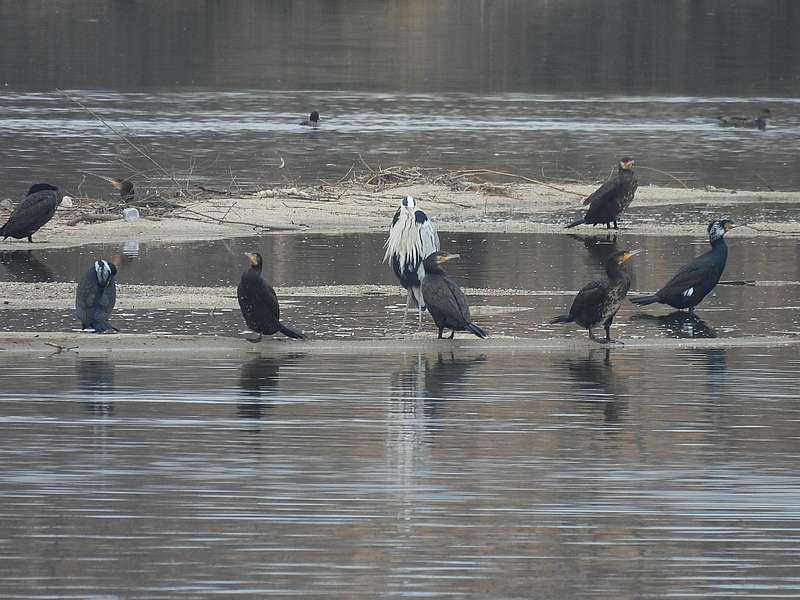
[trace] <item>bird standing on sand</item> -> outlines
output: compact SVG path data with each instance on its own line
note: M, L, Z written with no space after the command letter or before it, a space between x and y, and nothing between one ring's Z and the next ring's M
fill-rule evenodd
M111 326L108 321L115 304L116 296L115 277L117 273L117 264L118 260L115 256L111 261L101 260L96 260L82 277L77 287L75 304L77 317L81 322L82 330L93 329L95 333L103 333L110 330L119 331L116 327Z
M316 111L312 111L310 114L308 119L304 120L299 123L302 126L306 126L310 127L315 128L319 127L319 113Z
M461 255L438 251L431 254L424 260L425 276L421 284L421 292L427 307L438 329L438 338L442 339L444 328L452 329L450 340L454 337L455 331L469 331L481 338L485 338L488 334L480 327L471 321L470 313L464 293L456 283L446 275L441 265L450 260L457 258Z
M407 292L407 300L403 320L403 327L412 298L418 307L418 327L421 327L422 312L425 307L425 301L421 292L421 284L424 280L426 273L423 261L431 254L439 250L440 244L438 233L435 225L422 210L417 207L415 199L411 196L406 196L402 201L393 218L385 248L384 262L390 259L392 268L400 283Z
M617 172L612 174L605 183L583 201L583 205L590 205L585 216L567 225L566 228L571 228L583 224L605 224L609 230L613 221L614 229L618 229L618 218L628 207L632 203L638 184L638 180L633 170L634 160L629 157L625 157L619 162Z
M608 276L608 281L598 280L590 282L579 291L573 302L568 314L556 317L549 322L552 324L574 322L588 330L590 339L599 343L612 343L610 335L610 327L630 287L632 277L622 265L641 251L618 251L611 254L605 262L605 269ZM592 330L602 323L606 334L605 340L596 338Z
M36 232L54 216L56 208L60 203L62 198L58 192L58 188L49 184L41 183L30 187L26 197L14 210L8 220L0 229L0 235L4 240L9 237L20 239L27 237L29 243L33 243L32 235Z
M688 309L690 313L717 284L724 270L728 254L728 248L723 236L735 226L729 219L721 219L710 222L707 229L711 250L697 258L684 267L666 284L653 295L632 298L631 302L638 305L648 305L654 303L663 303L678 309Z
M263 258L259 253L246 253L251 266L243 273L237 289L237 296L243 317L248 327L254 332L259 334L257 339L248 341L260 342L263 335L271 335L278 332L295 339L303 339L305 335L279 322L280 314L279 303L274 289L262 279Z

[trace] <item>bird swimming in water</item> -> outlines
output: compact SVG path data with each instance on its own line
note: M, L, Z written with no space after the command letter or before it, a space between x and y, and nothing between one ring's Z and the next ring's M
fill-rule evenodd
M309 118L300 122L299 125L304 126L315 128L319 127L319 113L316 111L312 111L309 116Z
M271 335L278 332L295 339L305 339L303 334L286 325L280 323L280 312L278 299L274 290L262 277L263 258L259 253L246 253L251 265L242 275L237 290L237 296L243 317L248 327L254 332L259 334L257 339L248 341L260 342L263 335Z
M94 261L79 282L76 292L75 304L77 317L81 324L83 330L93 329L95 333L103 333L110 330L119 331L116 327L111 326L108 322L116 300L116 288L115 281L118 260L115 256L111 261L101 260Z
M690 313L717 284L724 270L728 254L728 248L723 236L735 227L731 220L725 219L711 221L707 229L711 250L698 257L678 271L678 273L653 295L636 297L632 298L631 302L638 305L648 305L654 303L663 303L678 309L688 309Z
M583 224L605 224L609 230L613 221L614 229L618 229L618 218L628 207L632 203L638 184L637 176L633 170L634 160L629 157L623 157L619 163L617 171L610 176L600 187L583 201L583 205L590 205L585 216L567 225L566 228L571 228Z
M460 254L452 254L440 251L436 251L426 257L423 262L425 270L425 276L421 284L421 291L426 305L438 329L438 338L442 339L444 328L452 329L450 340L454 337L455 331L469 331L482 339L489 335L480 327L471 321L470 312L464 293L458 285L446 275L441 265L450 260L460 258Z
M426 273L423 263L425 258L440 249L440 242L436 226L416 204L415 198L407 196L402 199L400 206L393 217L385 247L384 263L390 259L392 268L400 283L407 292L407 300L403 320L404 327L409 306L413 300L418 308L418 327L421 327L422 313L426 305L420 289Z
M599 280L593 281L583 287L574 299L568 314L556 317L549 322L552 324L574 322L588 330L590 339L599 343L613 343L610 334L610 327L630 287L631 278L624 265L628 260L640 252L639 250L632 251L618 251L611 254L605 262L605 269L609 280ZM606 334L605 340L596 338L592 330L602 323Z
M47 183L40 183L30 187L26 197L14 210L8 220L0 229L0 235L4 240L9 237L20 239L27 237L29 243L33 243L32 236L35 233L53 217L57 206L61 203L62 197L58 192L58 188Z
M767 119L771 116L771 112L769 108L764 108L757 117L741 116L731 116L723 115L717 117L720 127L744 128L755 129L762 131L766 130L767 124Z

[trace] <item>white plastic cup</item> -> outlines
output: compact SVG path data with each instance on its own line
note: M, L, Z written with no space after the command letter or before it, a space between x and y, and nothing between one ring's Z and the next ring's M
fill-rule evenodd
M133 207L124 209L122 214L123 218L126 222L134 222L138 220L140 216L138 209Z

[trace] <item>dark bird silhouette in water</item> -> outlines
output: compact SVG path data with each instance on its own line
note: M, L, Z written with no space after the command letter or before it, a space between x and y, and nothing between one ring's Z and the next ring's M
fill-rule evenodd
M246 253L251 265L242 275L237 290L237 296L243 317L248 327L254 332L258 334L258 338L247 340L255 342L261 341L263 335L271 335L279 332L293 339L305 339L303 334L288 326L280 323L280 311L278 299L274 290L262 277L263 259L259 253Z
M384 261L390 261L393 271L408 294L403 320L404 327L409 306L414 302L418 308L418 327L422 326L422 312L425 308L425 302L421 292L421 285L426 273L423 262L426 257L440 248L440 242L436 226L418 206L413 196L405 196L393 217L385 247Z
M617 172L612 174L600 187L583 201L583 205L590 205L585 216L567 225L566 228L572 228L582 224L589 224L593 225L604 224L610 229L613 222L614 229L618 229L618 218L628 207L632 203L638 184L638 180L633 169L634 159L625 157L619 162Z
M485 338L488 334L479 326L471 322L470 312L464 293L456 283L446 275L441 265L450 260L461 257L461 255L438 251L431 254L424 259L425 277L421 284L421 290L426 305L438 329L438 338L442 339L444 328L452 329L450 340L454 337L455 331L468 331L481 338Z
M628 260L641 251L619 251L610 255L604 266L609 279L592 281L580 290L574 300L568 314L556 317L549 322L552 324L574 322L588 330L590 339L599 343L611 343L610 327L630 287L631 278L624 265ZM603 323L606 335L602 341L594 336L593 329Z
M7 222L0 229L0 235L4 240L9 237L20 239L27 237L29 243L33 243L32 236L35 233L53 217L62 197L58 192L58 188L49 184L41 183L31 186L25 199L15 208Z
M312 111L310 114L308 119L304 120L299 123L302 126L306 126L316 128L319 126L319 113L316 111Z
M115 277L117 273L117 260L115 256L112 261L100 260L95 260L81 279L77 287L75 304L77 317L81 324L83 330L92 329L97 333L103 333L111 330L120 331L115 327L111 326L108 321L115 305L116 297Z
M743 116L733 116L723 115L717 117L720 126L725 127L740 128L757 129L763 132L767 127L767 120L771 115L770 109L764 108L757 117Z
M678 309L688 309L691 314L694 309L717 284L724 270L728 254L728 248L724 238L724 234L735 227L729 219L721 219L710 222L707 229L711 249L685 266L660 289L653 295L634 297L630 301L638 305L648 305L654 303L663 303Z

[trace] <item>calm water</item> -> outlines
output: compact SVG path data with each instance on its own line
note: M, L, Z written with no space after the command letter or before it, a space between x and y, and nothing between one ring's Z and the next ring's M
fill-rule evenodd
M701 0L661 3L632 0L543 0L353 1L299 0L291 3L244 0L233 3L202 1L187 3L52 0L48 2L0 2L0 194L17 199L34 181L49 181L74 194L110 195L111 189L85 171L116 177L131 176L142 190L166 184L162 174L98 121L54 90L66 90L138 143L182 183L248 188L275 183L337 181L353 167L401 165L451 169L482 168L507 171L537 178L598 180L625 154L692 184L743 189L799 189L800 178L795 149L800 124L797 28L800 24L800 8L794 0ZM720 129L718 115L756 115L767 106L772 112L768 132ZM313 132L296 125L314 108L322 114L322 130ZM675 185L675 181L652 171L642 171L642 182Z
M448 271L464 287L492 290L520 290L522 295L501 296L474 294L469 298L476 320L493 334L533 337L585 335L572 326L553 327L546 321L567 309L576 291L593 278L603 277L602 262L614 249L639 248L645 252L631 262L632 289L644 292L658 289L677 269L710 247L705 239L645 236L622 233L618 235L572 236L552 234L442 233L442 246L462 253L462 259L449 264ZM267 259L264 275L277 287L374 284L397 285L391 270L381 262L385 233L336 235L280 234L260 237L173 245L140 244L137 256L126 255L119 276L119 298L124 298L126 284L211 286L226 289L231 300L245 265L244 251L259 250ZM720 286L699 306L697 319L663 306L640 309L626 303L617 320L619 333L629 337L718 337L800 333L798 306L800 271L795 240L729 236L730 256L723 279L765 282L757 286ZM316 338L372 338L397 333L405 301L398 296L350 297L311 296L281 299L283 316ZM94 258L118 253L126 248L110 245L51 250L28 250L0 253L0 281L40 282L77 280ZM234 335L244 328L238 310L161 310L117 311L114 322L126 332L160 332ZM0 312L0 330L70 330L76 325L73 309L27 310L10 305Z
M599 349L568 354L417 354L316 356L297 354L236 359L147 359L133 363L72 356L4 359L0 369L4 384L0 397L0 483L3 491L0 560L5 597L192 598L238 594L247 597L394 597L515 598L796 597L800 592L800 481L796 475L799 360L783 348L682 350L675 353Z

